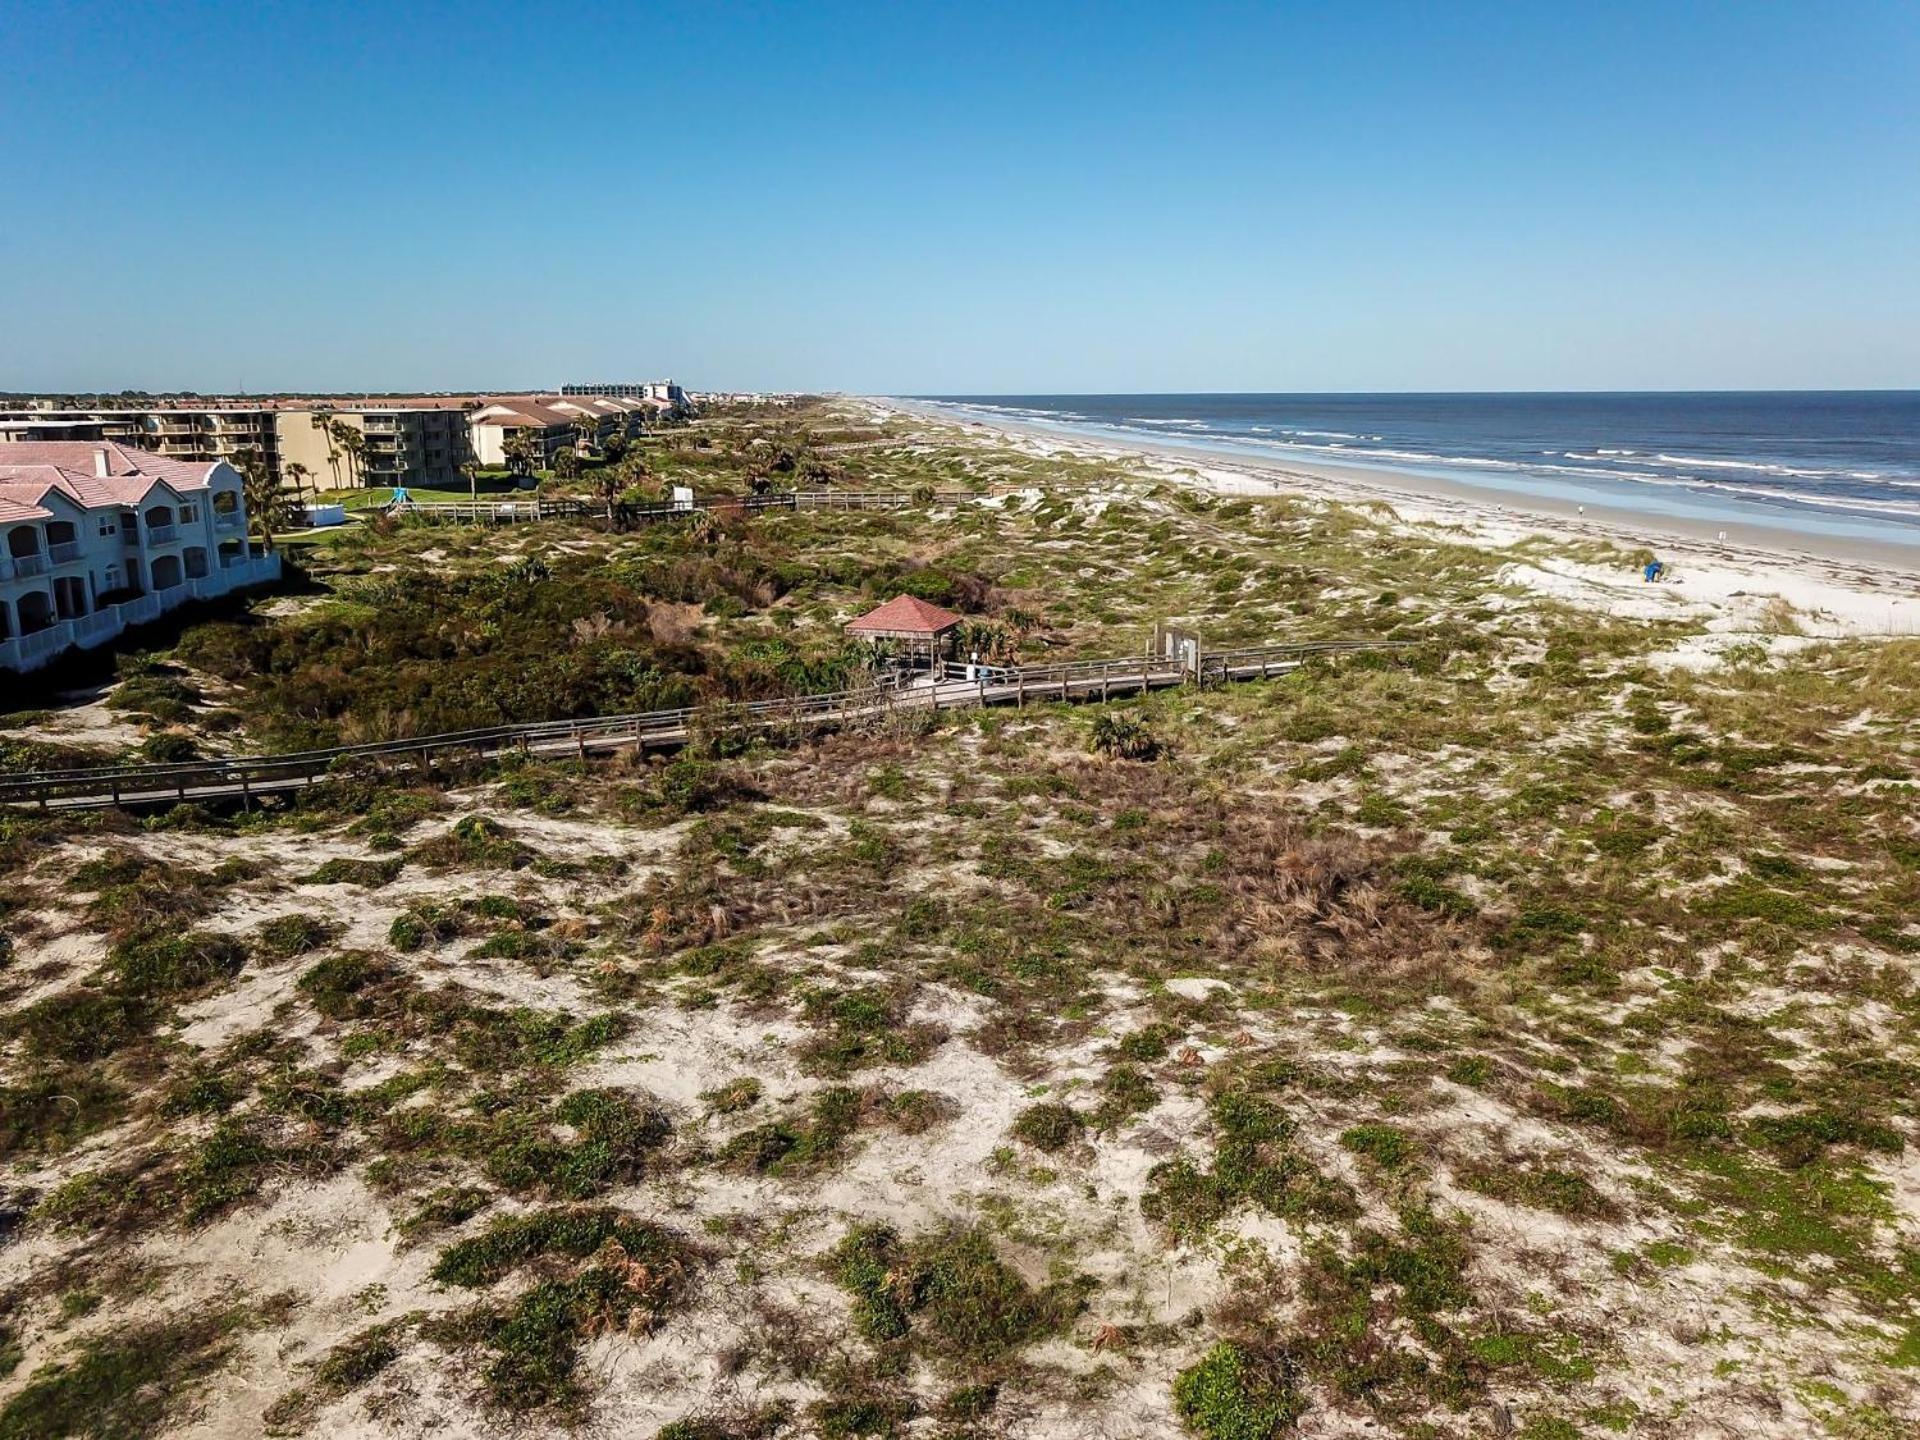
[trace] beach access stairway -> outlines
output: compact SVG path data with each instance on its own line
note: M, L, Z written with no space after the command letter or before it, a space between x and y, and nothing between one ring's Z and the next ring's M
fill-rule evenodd
M778 733L837 728L919 711L1050 701L1094 700L1184 685L1265 679L1293 672L1316 657L1404 648L1417 642L1354 640L1225 648L1192 660L1149 656L1009 666L976 666L971 679L953 668L905 685L880 685L852 691L561 721L515 724L470 731L282 754L0 775L0 804L58 810L165 805L195 800L225 800L295 790L365 767L430 770L436 758L482 759L511 756L580 759L621 750L671 750L704 729Z

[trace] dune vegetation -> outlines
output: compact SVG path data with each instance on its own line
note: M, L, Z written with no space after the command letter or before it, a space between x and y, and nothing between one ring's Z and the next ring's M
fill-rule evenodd
M1139 654L1154 620L1178 620L1218 642L1367 637L1412 642L1249 683L1092 705L956 711L749 743L717 723L675 756L350 771L306 793L247 806L0 818L0 1435L484 1435L519 1427L697 1440L776 1436L1773 1436L1898 1437L1920 1425L1920 640L1835 637L1774 605L1597 607L1528 584L1540 572L1630 583L1643 557L1588 540L1498 540L1302 496L1220 496L1173 467L1048 453L840 406L724 418L658 442L648 480L740 492L756 479L919 492L908 510L705 518L618 534L584 521L472 530L382 520L304 549L302 582L124 662L100 700L40 699L0 730L6 767L140 755L235 753L843 687L872 663L840 623L897 592L967 614L969 645L1004 659Z

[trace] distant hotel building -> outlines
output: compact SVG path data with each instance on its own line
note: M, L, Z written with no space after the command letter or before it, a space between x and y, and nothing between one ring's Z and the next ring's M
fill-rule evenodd
M560 390L561 396L593 396L647 400L662 402L678 410L686 408L688 403L686 392L676 381L663 381L578 384L563 385Z
M183 461L109 441L23 441L0 446L0 666L17 672L37 668L69 648L95 649L130 626L146 623L188 600L210 598L279 577L279 555L254 553L250 545L242 476L224 461Z

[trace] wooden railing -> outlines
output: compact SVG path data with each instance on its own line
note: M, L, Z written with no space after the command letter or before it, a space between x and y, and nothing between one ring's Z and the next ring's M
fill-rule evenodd
M459 732L273 755L17 773L0 776L0 804L71 808L250 796L306 786L347 769L414 764L429 772L436 756L455 754L480 759L510 755L578 756L615 749L677 748L704 724L725 731L772 731L829 727L910 710L1095 698L1187 684L1197 678L1183 662L1156 655L1007 667L981 667L974 678L738 702L581 719L513 724ZM1241 680L1285 673L1321 655L1404 648L1413 642L1359 640L1228 648L1205 656L1198 680Z
M697 497L690 503L635 504L574 499L538 499L466 502L411 502L379 510L399 518L413 516L431 523L509 524L567 518L579 519L608 518L621 525L647 524L684 517L702 511L726 514L756 514L769 511L822 510L903 510L920 501L948 503L977 497L974 491L942 491L928 495L899 491L782 491L762 495Z

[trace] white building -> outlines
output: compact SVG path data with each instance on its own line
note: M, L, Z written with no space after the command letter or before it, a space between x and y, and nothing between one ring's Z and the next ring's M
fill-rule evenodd
M109 441L17 441L0 448L0 666L23 672L44 664L69 647L92 648L189 600L209 598L278 578L279 556L255 553L249 542L242 478L226 461L182 461Z

